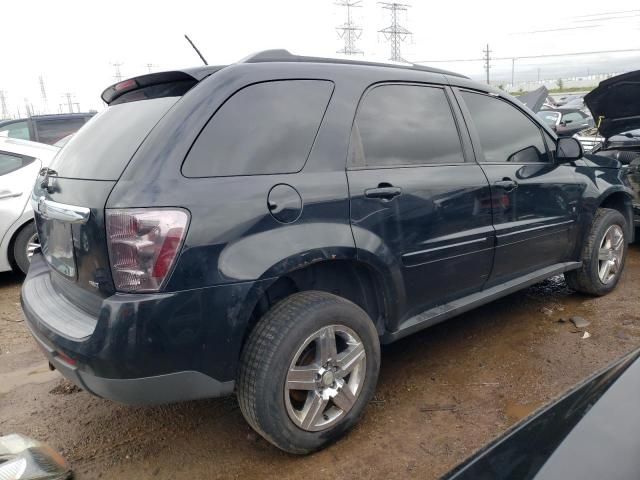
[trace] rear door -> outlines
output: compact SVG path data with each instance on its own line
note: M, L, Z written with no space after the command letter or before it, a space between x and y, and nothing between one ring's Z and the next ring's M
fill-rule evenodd
M569 164L556 164L554 160L555 142L543 129L522 111L503 99L474 91L459 90L458 94L474 144L474 151L490 183L496 240L495 260L490 280L491 284L499 283L544 267L569 260L577 239L577 218L579 211L581 188L574 173L575 167Z
M351 220L356 246L363 249L377 248L376 254L387 259L400 269L406 295L406 304L400 307L406 317L465 294L481 289L489 274L493 255L493 234L488 183L480 167L472 160L468 141L459 127L460 118L454 114L450 94L445 87L418 84L383 84L369 89L361 100L353 127L348 164L348 177L351 206Z
M30 194L40 166L40 162L36 158L9 152L0 151L0 241L12 225L22 214Z

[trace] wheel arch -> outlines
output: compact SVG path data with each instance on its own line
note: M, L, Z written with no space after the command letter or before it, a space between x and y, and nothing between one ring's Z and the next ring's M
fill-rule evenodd
M611 189L601 196L598 203L597 208L607 208L619 211L625 218L627 225L627 232L629 243L633 242L635 233L633 211L633 196L627 191L623 189Z

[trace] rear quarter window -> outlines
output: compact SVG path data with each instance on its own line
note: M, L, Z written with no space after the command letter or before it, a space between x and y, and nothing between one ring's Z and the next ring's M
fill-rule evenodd
M260 83L247 86L230 97L218 110L200 133L184 162L181 172L187 177L205 177L289 173L300 171L305 164L333 91L333 82L319 80L284 80Z

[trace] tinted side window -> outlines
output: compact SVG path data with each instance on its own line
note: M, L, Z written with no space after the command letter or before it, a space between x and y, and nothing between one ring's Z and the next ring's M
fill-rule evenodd
M502 100L485 95L468 92L462 92L462 97L469 110L483 150L485 162L505 162L520 163L543 162L549 161L539 126L516 108Z
M59 140L69 135L74 133L83 126L85 122L85 118L70 118L68 119L37 120L36 125L38 140L40 143L53 144Z
M445 91L440 88L410 85L383 85L370 90L364 97L358 110L351 142L351 149L349 157L351 166L421 165L428 164L459 163L464 161L459 135Z
M583 123L585 119L580 113L576 112L570 112L565 114L564 114L562 118L562 121L570 123Z
M0 136L6 136L12 138L16 138L26 140L30 140L29 126L27 121L17 122L11 123L3 127L0 127Z
M0 176L7 174L20 168L30 163L31 159L18 156L2 152L0 152Z
M241 90L228 99L209 121L196 140L183 165L182 172L186 177L201 177L288 173L296 172L302 169L308 156L328 104L333 88L332 82L315 80L288 80L267 82L251 85Z

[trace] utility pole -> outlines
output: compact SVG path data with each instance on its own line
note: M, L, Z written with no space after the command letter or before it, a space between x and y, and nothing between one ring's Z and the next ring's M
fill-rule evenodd
M511 83L512 87L515 87L515 65L516 57L512 58L512 62L511 77Z
M42 106L44 110L44 113L48 113L48 108L49 110L47 95L44 82L43 77L41 74L39 77L39 81L41 93L41 96Z
M29 101L25 96L24 101L24 103L27 114L27 118L28 116L30 118L33 114L32 108L29 103Z
M8 119L9 118L9 114L6 101L6 93L4 90L0 90L0 110L1 114L0 118L4 119Z
M403 11L407 11L410 5L406 4L396 3L379 2L383 9L389 10L391 15L391 25L383 29L379 30L379 32L384 34L385 38L390 42L391 48L391 55L390 60L402 62L406 62L401 55L401 45L412 32L399 24L398 16L398 12Z
M484 66L486 73L486 83L490 85L490 62L491 58L490 55L491 51L489 48L489 43L488 45L487 43L485 51L484 49L484 55L483 59L485 62L485 66Z
M344 24L336 28L339 37L344 40L344 48L336 52L348 55L364 54L364 52L356 47L356 40L360 38L362 33L362 28L357 25L353 22L351 10L353 8L362 8L361 0L354 1L350 0L337 0L336 5L347 8L346 9L347 16Z
M121 81L122 81L122 76L120 68L123 64L122 62L114 62L110 64L115 68L114 80L115 78L116 82L117 83Z
M157 65L151 63L147 63L145 66L147 67L148 71L148 73L152 73L152 69L155 67L157 67Z

